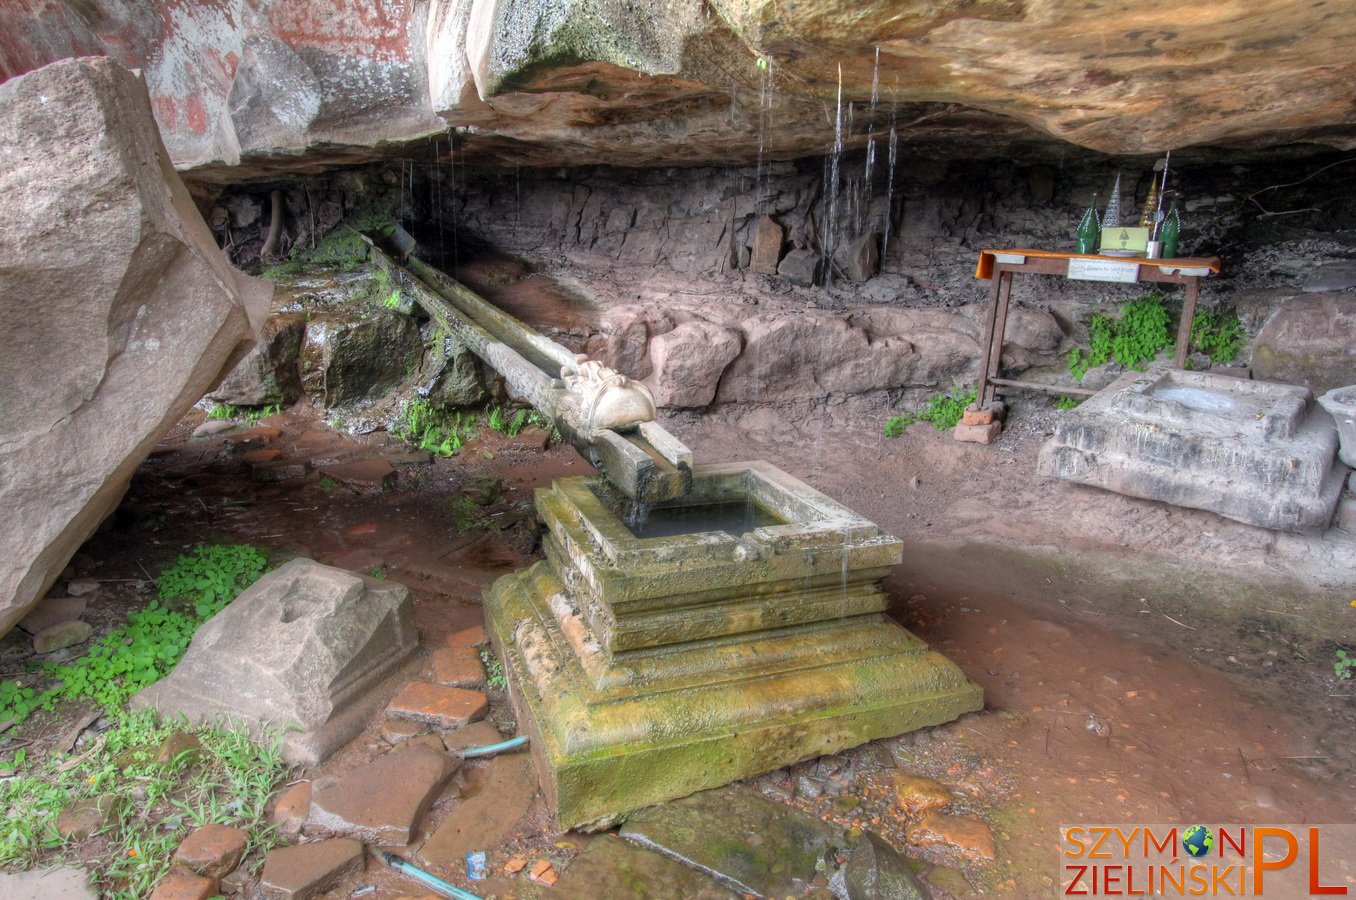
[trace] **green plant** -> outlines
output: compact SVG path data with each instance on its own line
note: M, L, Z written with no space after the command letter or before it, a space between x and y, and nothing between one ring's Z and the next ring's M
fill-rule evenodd
M401 418L393 427L394 435L419 449L433 452L442 457L449 457L459 452L466 441L474 435L474 419L460 412L450 414L424 398L418 397L405 402Z
M521 408L511 413L497 406L490 408L487 418L487 425L492 430L510 437L515 437L526 427L530 424L541 424L545 422L544 418L534 410Z
M464 534L476 528L487 528L490 520L483 516L481 507L470 497L464 494L448 500L447 504L452 515L453 523L459 534Z
M323 476L318 484L318 487L320 491L327 493L339 486L339 482L329 476Z
M387 571L385 565L378 565L369 570L365 574L369 577L385 580L387 576Z
M351 271L360 267L368 255L368 247L358 233L350 228L345 227L336 230L313 248L306 250L294 247L288 261L264 268L260 274L266 279L275 279L300 273L312 268L324 268L340 271Z
M179 661L199 626L222 608L263 573L267 558L250 545L201 545L172 563L156 581L159 596L146 607L128 614L125 624L91 643L85 655L66 663L44 663L42 673L52 685L41 693L17 681L0 682L0 718L20 724L37 708L51 709L61 700L88 699L113 712L134 693L165 676Z
M392 310L400 308L402 297L399 288L395 288L382 300L382 306L386 309Z
M179 556L155 581L160 601L186 600L192 602L195 615L204 620L217 612L264 573L268 560L260 550L250 545L200 545L187 554Z
M1089 369L1114 361L1123 366L1140 370L1170 343L1169 325L1171 317L1160 293L1154 292L1125 304L1117 321L1101 315L1094 315L1089 323L1089 348L1086 353L1076 348L1070 356L1069 370L1080 382Z
M1231 362L1236 358L1245 341L1245 337L1240 319L1234 314L1221 311L1203 311L1197 313L1193 319L1190 338L1192 347L1208 356L1212 365Z
M1341 680L1349 679L1356 676L1356 656L1348 655L1344 649L1337 649L1335 654L1334 669L1335 676Z
M1062 396L1055 401L1054 409L1065 411L1075 409L1079 404L1079 400L1070 396Z
M212 405L207 414L207 419L235 419L238 415L238 411L233 405L220 403Z
M917 413L903 413L889 418L883 428L883 434L887 437L899 437L906 427L917 422L929 422L939 430L946 430L954 427L961 419L966 408L974 403L976 399L975 389L957 388L947 393L935 394L928 398L925 408Z
M482 647L479 652L486 671L486 683L488 687L502 690L508 686L501 662L489 647Z
M210 822L247 829L251 835L250 851L266 850L278 841L271 828L265 826L267 801L286 771L277 734L255 744L247 734L160 720L151 711L116 713L112 726L79 756L65 762L55 754L24 762L14 778L0 782L0 807L9 813L0 826L0 865L24 867L56 859L78 862L90 848L62 841L54 826L58 813L73 801L96 799L111 806L115 813L101 833L101 864L91 870L102 897L145 897L169 867L173 851L192 827ZM166 764L156 762L157 749L176 731L190 732L201 742L201 753L183 754Z
M229 404L215 404L207 413L207 419L243 419L248 425L253 426L261 419L279 413L281 409L281 404L250 407L239 407Z

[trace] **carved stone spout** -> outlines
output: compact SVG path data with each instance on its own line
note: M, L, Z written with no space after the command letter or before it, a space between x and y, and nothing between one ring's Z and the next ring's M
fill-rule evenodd
M656 406L651 392L641 383L586 357L580 355L574 369L562 368L561 379L577 404L581 424L590 437L603 430L620 431L633 430L643 423L652 422L656 416Z

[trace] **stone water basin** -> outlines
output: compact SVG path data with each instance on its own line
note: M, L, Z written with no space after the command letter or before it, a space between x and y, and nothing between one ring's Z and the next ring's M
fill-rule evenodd
M583 579L576 587L588 603L582 611L594 635L609 653L671 644L885 610L887 599L876 583L901 561L902 543L856 513L764 462L696 466L691 491L680 501L662 504L651 511L644 529L628 525L630 501L600 478L561 481L537 495L538 508L547 525L546 554L559 567L575 567Z
M1203 432L1214 430L1224 434L1232 431L1271 440L1291 438L1312 406L1312 395L1307 389L1291 385L1247 380L1208 373L1168 370L1136 378L1119 392L1115 406L1132 414L1172 425L1187 426Z

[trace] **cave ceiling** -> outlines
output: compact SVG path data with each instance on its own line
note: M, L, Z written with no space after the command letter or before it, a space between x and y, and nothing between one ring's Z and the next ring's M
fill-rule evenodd
M840 135L849 149L896 129L901 155L1032 160L1100 155L1138 156L1192 148L1199 152L1288 154L1356 148L1356 4L1348 0L916 0L554 0L14 0L0 9L0 77L11 77L63 56L108 55L143 72L163 137L178 167L199 180L233 182L274 178L397 157L508 166L692 166L823 155Z

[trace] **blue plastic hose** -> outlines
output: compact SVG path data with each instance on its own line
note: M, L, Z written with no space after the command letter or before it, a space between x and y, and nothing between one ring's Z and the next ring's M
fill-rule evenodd
M520 747L528 743L529 738L525 734L499 743L466 749L459 752L460 756L464 758L475 758L493 755Z

